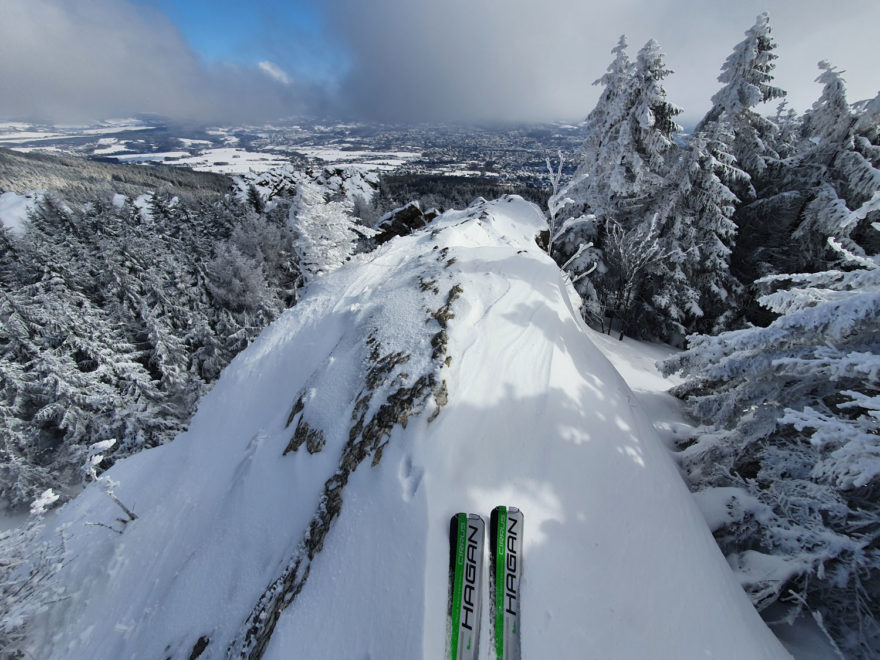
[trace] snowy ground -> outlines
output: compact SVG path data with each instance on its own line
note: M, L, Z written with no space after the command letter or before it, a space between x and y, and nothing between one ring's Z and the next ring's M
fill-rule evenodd
M23 196L13 192L6 192L0 193L0 224L14 232L19 232L23 231L23 225L27 218L28 211L34 207L41 193L40 191L34 191Z
M518 506L526 516L522 592L523 658L781 658L787 656L738 585L649 418L668 407L636 348L587 332L559 270L533 240L545 223L538 208L512 197L446 214L418 234L393 240L364 259L316 281L301 303L281 317L229 366L199 408L189 431L170 444L120 461L109 473L117 496L140 517L121 528L118 509L95 484L61 510L53 526L65 535L67 563L56 578L67 594L39 620L31 652L41 658L189 657L199 638L209 640L201 658L221 657L240 641L245 622L266 588L316 538L308 529L326 508L321 499L363 428L351 424L360 412L381 420L384 397L430 381L432 395L418 400L354 471L341 491L343 505L318 550L294 574L308 581L278 621L266 655L272 658L444 658L449 517L460 510L487 514L497 503ZM321 442L287 453L295 427L321 430ZM683 431L680 418L667 411L664 436ZM487 613L484 608L483 646L488 649Z
M99 125L81 126L65 126L57 125L43 130L35 129L34 125L18 122L0 122L0 143L13 144L25 142L62 140L70 138L78 138L85 135L93 136L140 130L149 130L154 128L135 119L121 119L103 121Z
M641 342L626 338L621 341L588 328L588 337L613 365L629 386L647 418L651 420L659 437L672 449L680 441L697 432L682 412L680 402L669 394L668 390L680 382L679 376L663 377L657 368L656 363L675 353L676 349L666 345ZM771 627L773 631L796 660L835 660L839 657L817 625L808 617L790 624L782 620ZM717 511L703 503L702 511L711 527ZM771 610L767 620L775 620Z
M186 166L198 171L205 171L235 175L250 173L262 173L289 163L289 158L275 153L250 151L236 147L209 148L192 153L185 151L120 154L126 147L136 151L135 145L128 143L128 147L108 141L93 153L111 156L120 162L146 163L151 162L177 166ZM301 153L327 166L338 167L354 167L371 172L394 171L407 162L420 157L419 153L405 152L359 151L320 147L296 147L286 149ZM198 148L201 141L178 138L185 148Z
M677 375L667 378L661 375L655 363L675 354L676 348L663 344L641 342L625 337L622 341L613 336L603 334L587 327L588 337L612 364L633 392L646 417L652 422L659 436L670 449L674 448L677 442L687 438L695 431L681 409L681 403L667 391L681 381Z
M164 152L141 154L115 154L111 156L120 162L146 163L153 162L179 166L186 166L198 171L212 172L232 175L265 172L288 163L288 159L274 154L250 151L233 147L225 147L203 150L194 155L186 151Z
M392 171L412 160L419 159L421 152L382 152L323 147L296 146L295 150L311 158L319 160L328 165L341 167L354 166L362 167L371 171Z

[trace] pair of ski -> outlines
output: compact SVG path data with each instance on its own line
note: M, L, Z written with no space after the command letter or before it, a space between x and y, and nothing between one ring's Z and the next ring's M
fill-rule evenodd
M522 545L523 513L514 507L499 506L493 509L490 518L489 543L490 558L489 571L490 625L490 656L498 660L520 660L520 581L523 564ZM450 589L448 613L448 660L477 660L479 649L482 596L482 573L484 549L485 525L483 518L476 514L458 513L452 517L450 524Z

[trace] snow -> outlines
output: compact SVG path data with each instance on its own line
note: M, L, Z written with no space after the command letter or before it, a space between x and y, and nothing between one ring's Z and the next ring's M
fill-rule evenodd
M716 487L705 489L694 494L698 505L711 530L714 531L727 524L742 521L747 513L754 514L763 510L761 503L744 489L733 487Z
M46 513L46 509L59 499L59 496L51 488L42 492L40 496L31 504L30 511L31 515L39 516Z
M211 172L238 175L253 172L264 172L288 163L288 158L272 154L248 151L240 148L226 147L204 150L194 155L186 151L161 152L155 153L118 155L113 157L120 162L155 162L189 167L197 171Z
M129 150L126 140L121 142L115 138L100 138L97 143L98 147L93 150L93 155L108 155L123 152Z
M59 511L52 528L64 531L66 563L56 578L66 587L67 597L49 608L38 623L31 653L40 658L188 657L200 636L211 638L202 658L224 657L264 590L299 551L328 478L337 470L359 393L364 393L377 352L410 356L377 387L384 392L430 374L448 385L447 404L437 392L392 430L379 460L361 463L342 491L343 506L310 566L305 586L279 618L266 658L443 658L445 649L449 517L460 510L487 514L497 503L520 507L525 517L522 648L526 658L781 658L787 654L748 602L640 402L586 331L561 272L533 240L546 225L538 208L515 197L448 212L419 232L392 240L374 252L312 282L306 295L232 362L202 402L189 430L170 444L122 460L106 473L117 498L139 516L119 529L120 510L95 483ZM298 418L323 431L326 444L322 451L283 453L293 432L291 407L301 395L305 404ZM456 284L463 290L448 308L446 362L432 354L444 302ZM488 648L488 614L483 608L483 647ZM115 525L120 534L90 523Z
M18 233L22 232L24 223L27 219L27 212L34 207L40 195L40 191L33 191L23 196L13 192L0 193L0 224L14 232Z
M36 141L53 140L78 137L84 135L107 135L115 133L153 129L153 126L146 125L134 119L128 120L111 120L103 122L96 126L54 126L52 130L34 130L34 125L15 122L8 122L0 123L0 143L7 144L13 144Z
M350 150L328 147L319 147L297 146L295 150L309 157L337 166L356 166L363 167L372 171L392 171L412 160L417 159L421 156L421 152L382 152L359 150Z
M264 200L270 200L279 195L291 195L300 184L317 184L323 191L329 197L343 196L349 205L354 205L357 199L371 201L379 186L379 179L376 174L360 167L349 167L341 168L325 166L320 169L297 170L290 163L261 172L250 172L234 178L239 200L246 204L249 186L254 186Z
M655 430L662 441L672 450L695 433L692 424L682 411L681 403L667 391L684 380L678 376L663 377L656 365L679 351L665 344L640 342L627 337L620 341L614 336L599 333L587 327L589 338L618 371L632 391L634 400L641 407L646 418L652 420Z
M179 137L174 139L179 141L184 148L190 148L197 147L199 148L210 147L212 143L210 141L206 140Z

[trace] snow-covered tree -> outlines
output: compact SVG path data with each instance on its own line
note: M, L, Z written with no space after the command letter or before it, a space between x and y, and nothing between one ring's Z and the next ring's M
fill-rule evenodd
M823 87L820 98L802 119L793 120L800 133L783 141L779 132L775 144L781 144L788 157L771 163L756 200L738 209L736 219L743 237L734 258L746 281L768 274L821 270L834 266L839 254L828 248L827 239L833 237L853 253L875 252L878 243L870 224L880 218L875 197L880 189L880 97L853 105L847 101L845 84L841 73L826 62L819 62L821 73L817 80Z
M787 100L783 100L779 105L772 121L776 128L770 137L769 144L771 151L776 153L781 160L794 156L804 148L803 125L803 119L793 108L789 107Z
M680 459L697 491L727 488L725 522L715 534L759 608L777 602L788 604L793 618L806 607L850 657L875 657L880 650L880 607L874 599L880 574L880 421L880 335L877 330L880 312L880 254L869 258L849 252L832 238L828 242L846 268L812 274L771 276L758 282L767 292L758 300L779 317L768 326L690 338L689 349L661 365L665 373L681 372L691 379L676 389L693 415L706 425L693 444L682 449Z
M794 235L799 251L799 264L802 268L812 264L827 265L837 257L825 247L827 238L832 237L854 252L863 253L862 243L870 243L870 223L880 218L880 95L872 102L864 105L860 112L854 110L847 101L845 84L840 72L824 61L818 64L822 72L816 81L823 84L823 92L805 118L805 129L816 144L800 156L801 167L820 181L812 199L806 207Z
M340 201L326 201L324 190L315 183L305 182L297 186L295 199L290 208L289 221L295 235L294 248L301 271L306 282L321 274L337 269L354 254L359 242L375 234L374 230L360 225L349 213L348 206Z
M185 428L199 398L225 365L294 299L297 268L292 249L292 232L286 225L287 208L277 208L260 215L234 202L209 203L159 192L143 203L102 197L72 208L59 198L47 194L36 207L22 237L3 232L0 243L0 415L5 433L0 434L0 506L24 507L41 491L52 486L62 493L77 478L86 446L114 438L117 446L104 458L109 462L140 449L168 441Z
M786 92L772 84L776 45L771 36L769 17L765 12L757 17L755 24L746 32L746 38L735 46L733 51L723 65L718 80L724 85L712 98L713 106L697 127L696 132L705 131L714 122L726 122L731 126L735 138L731 148L740 168L747 172L754 179L763 175L767 166L767 160L778 158L770 148L771 138L775 128L771 122L753 110L758 104L781 98Z
M826 62L820 62L821 75L816 80L823 85L821 96L800 122L801 138L792 145L789 157L773 165L757 201L741 209L738 219L749 244L742 257L745 262L756 261L757 255L766 265L758 269L767 272L791 272L820 270L833 266L839 255L828 248L827 239L832 237L853 252L876 251L876 239L870 224L880 218L875 197L880 189L880 141L877 136L880 125L880 98L852 106L847 100L845 84L841 73Z
M124 339L119 327L88 298L68 288L61 277L54 276L5 295L2 307L5 320L0 331L2 371L6 377L0 390L0 404L5 415L25 423L12 425L19 432L6 439L5 451L13 465L24 461L48 468L57 481L22 483L18 479L43 476L41 471L20 470L7 476L16 480L0 486L0 491L12 507L26 504L38 491L76 478L82 445L125 433L133 446L144 439L139 432L162 425L165 417L153 404L158 397L150 376L138 361L135 347Z
M748 176L737 167L734 159L728 152L729 137L724 132L724 125L711 124L712 133L700 133L692 137L687 150L669 178L671 184L659 206L663 225L662 235L669 258L656 263L651 272L650 297L646 302L652 322L658 326L658 334L668 340L698 331L716 332L731 325L743 288L730 271L730 261L737 231L733 217L738 200L725 181L747 180Z
M595 214L605 214L610 212L607 189L611 175L619 166L621 145L618 139L621 128L632 110L633 81L635 69L626 52L628 44L623 34L612 51L614 57L605 74L592 84L605 86L596 105L587 118L587 132L580 154L580 162L573 177L561 190L558 198L569 200L566 216L571 217L580 216L589 210Z
M57 500L57 496L50 488L35 499L31 517L26 525L5 530L0 533L0 648L6 658L25 658L29 656L28 624L51 604L65 597L63 587L53 582L52 577L62 568L65 549L62 536L49 537L45 532L44 511L46 506Z
M606 222L603 240L604 270L599 279L598 298L601 309L601 320L609 334L615 328L622 339L633 321L633 311L642 295L649 275L659 262L669 259L672 255L666 250L660 234L662 229L656 213L648 222L641 223L628 229L613 221Z
M559 187L560 169L555 174L548 161L554 193L548 202L551 227L549 249L559 264L569 271L575 281L584 278L577 286L585 302L584 315L591 322L628 325L639 296L645 293L644 283L649 274L648 264L656 265L656 255L674 253L661 245L658 202L668 187L668 176L678 157L674 134L682 129L673 119L682 110L667 100L662 82L671 71L666 67L663 54L657 42L650 40L639 52L634 64L626 54L626 40L622 36L613 51L614 58L605 75L596 82L605 86L596 107L589 115L587 133L576 172L567 184ZM639 253L628 255L621 252L631 248Z
M586 176L584 193L576 202L582 202L584 207L603 221L610 220L628 227L645 219L649 205L665 184L674 145L673 134L682 129L672 120L682 110L667 101L662 81L671 71L667 69L659 45L652 39L639 51L635 65L628 65L624 53L625 42L623 38L615 51L617 57L604 78L606 89L595 112L595 129L591 127L584 149L584 158L572 182L578 187L579 177ZM603 137L596 136L597 131L603 131ZM565 191L569 197L574 191Z
M673 135L683 129L675 122L674 117L683 112L681 108L667 101L662 82L672 71L666 67L664 55L658 43L652 39L648 41L638 53L634 80L636 95L631 118L635 122L632 126L637 151L653 175L663 174L666 168L666 155L674 146Z

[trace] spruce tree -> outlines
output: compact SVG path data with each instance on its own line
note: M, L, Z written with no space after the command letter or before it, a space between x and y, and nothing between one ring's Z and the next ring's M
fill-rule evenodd
M744 288L730 271L731 253L736 240L737 227L732 220L738 200L725 181L747 180L748 176L737 167L735 160L728 151L729 136L724 133L724 127L716 123L711 125L712 133L701 133L692 137L680 161L669 177L670 186L658 207L663 220L663 236L670 258L658 263L652 272L653 290L648 306L659 325L658 336L679 340L693 332L715 332L729 328L734 322Z
M757 283L766 292L759 301L778 317L768 326L691 337L689 349L661 365L665 373L680 372L691 378L675 390L693 415L706 426L678 455L694 489L725 498L724 520L715 533L729 561L761 610L774 602L786 605L793 620L806 609L819 621L848 658L875 658L880 650L880 608L874 599L880 574L880 498L880 395L880 343L876 327L880 311L880 259L855 255L831 238L828 243L846 269L807 274L770 276ZM880 233L880 222L871 229Z
M620 154L619 133L632 109L632 98L635 67L628 57L626 36L622 35L613 51L614 57L605 74L592 84L605 86L596 105L587 118L587 133L579 155L580 162L570 182L562 188L559 198L571 200L570 205L564 212L569 217L576 217L588 212L603 217L612 212L609 186L611 174L619 166Z
M771 150L772 138L775 128L771 122L752 109L759 104L783 97L786 92L772 84L776 45L771 36L769 17L765 12L757 17L755 24L746 32L746 38L735 46L733 51L723 65L718 80L724 85L712 98L713 106L696 128L696 132L706 131L713 122L728 123L735 137L732 145L732 152L742 170L746 171L753 180L763 176L767 167L767 160L779 157ZM750 186L735 192L747 202L754 198L754 189Z
M797 153L773 167L776 179L766 186L761 199L741 210L740 217L750 230L750 240L757 242L752 252L759 250L765 257L768 272L792 272L820 270L834 265L840 254L828 248L827 239L831 236L855 254L877 251L877 237L870 227L872 222L879 219L880 193L880 98L853 106L847 101L845 83L840 72L826 62L820 62L821 75L816 80L824 86L821 95L802 121L802 133L807 139L801 141ZM777 228L771 234L761 227Z
M657 42L651 40L638 52L633 79L630 112L618 134L619 164L612 175L614 215L606 219L606 224L614 223L621 228L608 226L598 245L606 255L607 273L598 282L599 297L612 296L623 327L637 329L635 333L645 336L669 336L673 330L680 330L684 315L694 310L693 300L686 300L691 289L686 286L686 278L680 267L690 246L688 235L675 235L664 226L668 224L657 203L667 195L670 173L680 154L673 137L682 128L673 120L682 110L667 100L662 81L671 71L666 67L663 54ZM621 299L618 272L629 272L626 259L615 265L611 256L619 253L620 245L630 245L642 254L635 259L639 263L650 254L642 267L636 270L630 293ZM605 237L612 239L615 249L607 250ZM672 298L660 289L675 288ZM624 235L616 237L613 233L622 231ZM687 232L679 223L677 229Z
M336 269L353 256L360 241L378 232L358 224L348 211L347 205L340 201L327 201L324 191L317 184L305 182L297 186L295 199L290 208L289 221L295 236L293 246L305 283L319 275Z

